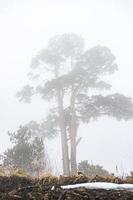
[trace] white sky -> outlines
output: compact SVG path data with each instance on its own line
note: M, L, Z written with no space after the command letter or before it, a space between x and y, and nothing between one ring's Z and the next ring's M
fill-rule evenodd
M0 123L0 137L1 141L0 146L0 151L4 150L10 145L9 140L6 134L8 130L16 130L20 124L24 124L33 119L39 120L45 116L47 109L47 104L44 102L36 99L29 105L23 103L19 103L15 96L16 92L27 82L27 74L32 57L41 49L46 45L48 39L55 34L70 33L76 33L80 35L85 39L86 45L88 48L98 44L108 46L115 55L117 59L117 63L119 67L119 71L112 77L113 91L124 93L126 95L133 97L133 54L133 0L56 0L0 0ZM132 147L133 139L133 125L132 121L128 122L117 122L114 120L106 118L90 124L86 126L81 126L79 134L84 136L79 148L78 153L78 161L85 159L87 159L95 164L100 164L109 170L114 171L117 164L121 172L128 172L129 170L133 170L133 151ZM49 143L48 150L57 158L59 166L61 162L59 155L54 152L59 151L58 139Z

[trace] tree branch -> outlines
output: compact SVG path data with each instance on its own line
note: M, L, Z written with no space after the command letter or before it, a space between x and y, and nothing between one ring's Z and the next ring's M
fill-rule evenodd
M78 138L78 140L76 142L76 146L78 146L78 145L82 139L82 137Z

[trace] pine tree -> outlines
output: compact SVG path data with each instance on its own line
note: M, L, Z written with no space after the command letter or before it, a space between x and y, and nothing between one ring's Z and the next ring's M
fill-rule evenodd
M39 94L45 100L53 100L57 105L50 111L51 119L53 119L51 123L55 122L53 126L60 133L61 137L63 164L63 172L67 175L71 172L73 175L77 170L77 164L76 157L77 147L81 139L82 138L78 138L78 128L80 123L87 123L92 119L97 119L98 117L105 116L114 117L118 120L122 119L127 120L131 119L133 116L133 108L132 99L121 94L107 94L107 91L111 89L111 85L104 78L114 73L118 69L114 56L108 47L102 46L96 46L90 49L84 49L84 40L79 36L75 34L64 34L62 35L58 35L50 39L47 48L40 51L32 60L30 76L35 82L34 87L30 85L25 86L23 90L17 93L18 99L30 102L30 98L35 94ZM69 145L70 147L70 157L69 154Z

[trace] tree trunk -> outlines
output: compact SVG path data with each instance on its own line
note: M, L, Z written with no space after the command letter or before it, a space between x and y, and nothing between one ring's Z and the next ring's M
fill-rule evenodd
M76 111L75 108L75 95L73 91L72 92L70 103L71 103L70 107L71 117L70 134L70 138L71 152L71 172L72 174L76 174L77 172L77 168L76 153L76 148L77 144L76 146L77 129Z
M61 91L58 91L57 97L58 99L58 104L59 120L60 125L61 137L61 141L62 151L63 167L63 174L66 175L70 175L69 162L68 144L67 140L67 136L65 122L64 116L63 101L63 97L61 93Z
M74 136L71 140L71 174L76 174L77 172L77 167L76 154L76 139Z

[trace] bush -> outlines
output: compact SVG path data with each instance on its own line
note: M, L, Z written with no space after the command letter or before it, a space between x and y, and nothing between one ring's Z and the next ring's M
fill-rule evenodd
M78 170L87 176L89 176L91 178L95 177L96 175L103 176L109 176L109 172L107 170L103 169L103 167L99 165L97 165L89 164L87 160L85 160L81 162L78 164Z

